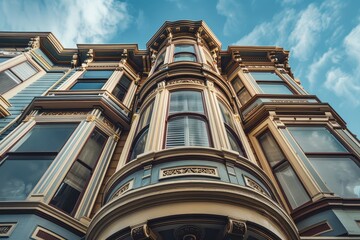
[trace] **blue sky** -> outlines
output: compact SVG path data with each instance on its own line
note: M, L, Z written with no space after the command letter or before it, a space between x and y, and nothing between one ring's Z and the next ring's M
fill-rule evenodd
M349 129L355 134L360 136L360 76L360 0L332 0L320 1L292 0L177 0L163 0L159 1L151 0L60 0L56 1L36 0L0 0L0 31L52 31L65 47L74 47L76 43L138 43L140 49L144 49L146 43L166 19L170 21L183 19L198 20L204 20L222 43L222 49L226 49L228 45L250 45L279 46L291 51L290 56L290 63L295 76L300 79L306 90L311 94L315 94L324 102L329 102L348 124Z

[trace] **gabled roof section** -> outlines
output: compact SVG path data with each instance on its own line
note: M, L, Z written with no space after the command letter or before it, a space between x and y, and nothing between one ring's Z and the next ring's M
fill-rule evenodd
M196 40L196 34L199 33L204 42L210 50L217 48L219 51L221 48L221 43L207 25L204 21L199 21L182 20L178 21L170 22L172 21L166 21L146 44L147 49L152 49L158 51L160 47L169 36L169 33L171 33L173 38L181 36L188 37L192 37Z

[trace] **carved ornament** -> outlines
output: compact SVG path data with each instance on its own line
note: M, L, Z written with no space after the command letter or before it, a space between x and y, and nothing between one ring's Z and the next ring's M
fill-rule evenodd
M255 181L252 179L246 176L244 176L245 184L247 186L260 193L265 196L269 197L268 193Z
M196 175L216 177L218 177L217 169L213 167L192 166L183 166L181 167L177 167L165 169L161 169L160 172L160 179L163 178L174 177L179 176Z

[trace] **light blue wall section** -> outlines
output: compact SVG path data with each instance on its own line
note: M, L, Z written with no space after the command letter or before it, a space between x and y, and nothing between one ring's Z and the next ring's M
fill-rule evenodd
M274 199L274 195L266 184L262 181L260 177L239 165L234 166L225 164L217 161L205 160L174 160L155 164L149 169L144 169L142 168L121 177L110 191L109 194L105 193L105 202L109 201L114 193L126 183L134 179L132 189L140 188L149 185L156 184L162 182L173 181L196 180L218 181L223 182L230 183L242 186L245 186L244 176L250 178L258 184ZM160 170L173 167L180 167L182 166L204 166L216 168L218 173L218 177L203 175L185 175L160 179L159 180Z
M18 116L22 114L23 110L30 104L34 97L40 96L45 92L55 83L62 77L64 76L64 72L48 72L43 76L30 85L26 88L19 92L13 97L8 100L12 106L8 109L11 115L0 119L0 141L13 130L18 124L16 123L12 123ZM74 73L74 69L62 80L64 81ZM1 131L6 128L9 128L4 132Z
M300 232L304 229L308 228L322 222L327 221L327 223L331 226L332 230L329 231L319 235L320 236L340 236L344 234L348 234L342 223L336 215L333 210L327 210L314 215L296 223L297 226Z
M38 225L53 232L69 240L80 240L82 236L78 236L75 234L51 222L36 215L30 214L22 214L6 215L2 214L4 215L0 215L0 223L17 223L15 228L10 237L4 239L19 240L23 240L32 239L31 236Z

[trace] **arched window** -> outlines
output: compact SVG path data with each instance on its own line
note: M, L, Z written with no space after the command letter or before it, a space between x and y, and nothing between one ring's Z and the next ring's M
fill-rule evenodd
M168 114L167 125L166 148L169 148L181 146L202 146L207 147L211 146L208 131L208 126L204 108L202 96L201 92L192 90L183 90L171 92L170 97L169 112Z

